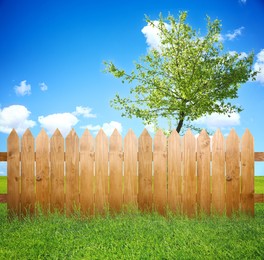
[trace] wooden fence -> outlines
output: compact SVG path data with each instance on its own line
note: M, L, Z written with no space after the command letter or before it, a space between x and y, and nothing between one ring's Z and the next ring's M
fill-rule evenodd
M73 129L65 139L57 129L50 139L43 129L35 140L30 131L26 131L20 140L14 129L8 137L6 158L7 164L8 185L7 190L7 206L10 214L24 215L28 212L33 214L39 204L44 212L56 210L70 214L77 208L84 214L104 213L105 209L109 207L110 211L119 212L125 205L133 205L144 211L156 210L162 214L166 214L166 209L192 217L202 212L208 214L213 212L228 215L240 211L254 216L254 201L263 202L263 194L254 195L254 162L257 156L263 158L263 153L254 153L254 144L253 137L247 129L241 140L233 129L225 140L219 129L214 135L211 140L204 129L196 139L190 130L182 137L174 130L168 138L159 129L153 140L145 129L138 140L131 129L123 139L116 129L109 139L101 129L94 139L87 129L80 139ZM3 162L4 153L0 153Z

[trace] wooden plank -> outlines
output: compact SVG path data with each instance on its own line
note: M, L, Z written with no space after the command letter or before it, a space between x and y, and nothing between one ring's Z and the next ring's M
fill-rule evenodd
M62 212L64 211L64 139L59 130L57 128L56 130L51 138L50 143L50 179L51 183L50 196L50 208L51 212L57 211Z
M166 137L161 130L158 130L154 138L154 151L153 155L154 175L154 193L153 195L154 207L156 211L163 215L165 215L166 211L167 201L167 139Z
M264 161L264 152L255 152L254 155L254 161Z
M120 135L116 129L115 129L110 138L109 153L109 160L110 174L109 201L109 206L111 211L114 212L120 212L122 207L123 199L122 188L123 177L122 173L123 169L123 158L122 139L121 135Z
M264 203L264 194L254 194L254 203Z
M28 128L22 137L21 150L21 210L23 215L30 214L34 214L35 210L35 183L34 160L34 138L32 134Z
M168 206L171 211L175 213L181 213L182 211L182 176L181 171L182 167L181 158L181 140L180 136L176 130L173 130L169 137L168 142Z
M72 214L75 210L79 209L79 138L73 128L72 130L68 135L66 138L66 214L68 215Z
M0 194L0 203L8 203L8 198L7 194ZM17 212L13 210L8 210L8 213L10 217L17 216L19 216L19 211Z
M242 137L241 144L241 211L247 214L254 216L254 141L253 137L249 131L248 129L247 129Z
M210 179L210 139L206 131L204 130L203 129L197 139L197 199L198 197L197 203L197 207L198 213L204 213L208 215L210 214L211 210L211 202Z
M196 141L194 136L190 130L188 130L183 138L183 193L182 199L183 203L183 213L190 217L194 217L196 213L196 162L195 158L196 146Z
M138 191L138 205L140 210L144 211L148 211L152 210L152 139L147 130L145 128L144 130L139 138L138 145L138 174L139 174L138 178L139 182Z
M131 130L130 129L124 139L124 204L128 206L132 206L132 207L137 205L137 159L138 143L137 138L133 131Z
M20 159L19 142L19 138L15 130L13 129L8 137L7 142L7 195L8 193L7 200L7 207L9 216L17 215L18 217L20 214Z
M81 210L84 215L90 215L94 214L94 158L94 140L92 136L88 130L86 129L83 134L80 140L80 204Z
M239 211L240 201L240 159L239 142L239 138L234 129L232 129L226 140L226 212L227 216L231 216L232 214L237 212Z
M108 201L108 139L102 129L101 128L96 137L95 162L95 205L96 213L103 214L104 214Z
M0 162L7 161L7 152L0 152ZM14 129L13 128L13 130L14 130Z
M48 213L49 209L50 198L49 193L50 195L49 186L49 138L43 128L36 139L36 203L38 203L44 213Z
M225 143L224 138L220 130L217 130L213 137L212 152L212 208L214 212L221 215L225 213Z

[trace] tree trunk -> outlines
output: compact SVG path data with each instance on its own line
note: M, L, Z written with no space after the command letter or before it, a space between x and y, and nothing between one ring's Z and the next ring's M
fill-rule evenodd
M177 128L176 129L177 132L180 133L180 131L183 125L184 119L181 119L178 124Z
M180 112L180 119L178 125L176 129L176 130L179 134L183 125L184 119L184 113L182 112Z

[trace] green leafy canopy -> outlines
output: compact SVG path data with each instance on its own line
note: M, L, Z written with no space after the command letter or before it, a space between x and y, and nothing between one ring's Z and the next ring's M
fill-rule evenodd
M117 68L112 62L104 62L105 66L105 72L110 73L114 76L121 79L123 83L133 83L128 97L121 97L117 94L111 102L111 106L122 111L122 116L130 118L134 116L142 119L145 124L155 123L158 127L158 120L162 118L168 120L169 125L174 125L179 133L185 126L195 130L195 126L192 122L203 116L214 113L225 114L229 115L234 112L242 112L242 107L230 103L230 100L237 98L240 84L255 79L257 73L252 68L254 56L253 52L246 56L235 53L224 52L223 44L220 40L221 25L219 20L212 21L207 16L207 34L203 37L186 22L187 16L187 12L181 12L176 20L171 14L166 19L160 15L158 23L152 21L146 16L146 21L150 26L154 27L158 30L160 39L160 47L155 49L149 49L147 54L141 57L138 62L135 62L135 69L129 73L122 69Z

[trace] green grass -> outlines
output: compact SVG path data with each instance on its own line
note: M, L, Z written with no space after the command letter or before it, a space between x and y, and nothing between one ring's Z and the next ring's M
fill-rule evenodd
M46 217L40 214L37 218L26 217L22 220L15 219L9 220L6 215L6 204L0 205L0 259L102 259L263 259L264 253L264 203L255 205L256 216L252 218L245 216L230 218L213 216L194 219L170 215L166 218L154 213L153 214L141 213L135 210L125 214L121 213L115 216L107 214L104 218L99 216L83 220L77 212L72 218L54 214ZM263 193L263 183L264 177L257 177L255 183L256 193ZM0 177L0 193L6 193L6 178Z
M7 193L7 177L3 176L0 176L0 193Z
M0 259L263 259L264 253L264 211L262 207L255 218L243 216L230 219L223 217L216 217L196 219L190 219L172 216L165 218L156 214L142 214L136 211L115 216L97 217L90 219L83 219L77 215L71 218L55 215L51 215L47 217L41 216L37 218L26 218L22 221L16 220L8 221L5 215L5 210L2 206L0 213Z

